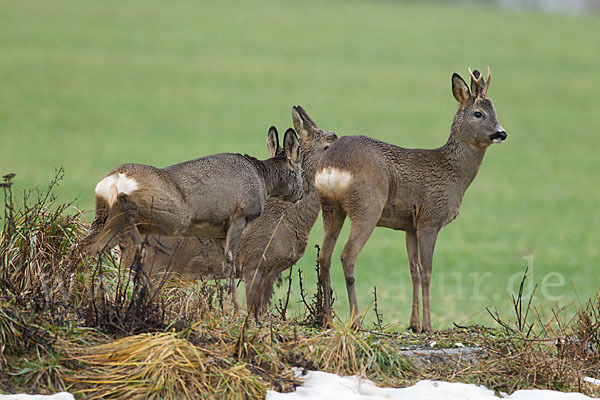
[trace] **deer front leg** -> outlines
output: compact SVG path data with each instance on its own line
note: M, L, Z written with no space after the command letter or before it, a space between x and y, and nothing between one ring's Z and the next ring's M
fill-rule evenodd
M276 274L271 271L266 271L264 265L262 267L251 271L247 267L243 274L246 291L246 299L248 314L253 314L256 320L258 317L266 312L272 295L274 282L276 278Z
M415 231L406 231L406 243L409 266L412 282L412 304L410 322L409 328L416 333L420 333L421 331L419 314L420 312L419 306L420 302L419 298L421 289L421 276L418 254L418 248L417 235Z
M430 311L430 281L432 270L432 262L433 254L437 237L439 231L434 229L429 230L417 230L417 237L419 253L419 264L421 267L421 280L423 303L423 313L422 332L428 332L432 331Z
M262 312L261 301L262 282L264 278L263 272L255 265L243 267L243 276L245 287L247 309L248 315L253 315L256 321ZM255 268L252 271L251 268Z
M266 273L263 282L261 286L262 288L261 292L262 297L260 306L261 308L261 312L265 312L273 294L273 288L278 274L271 270Z
M333 321L331 305L331 295L330 272L332 253L338 238L346 216L344 212L336 207L328 206L322 203L322 214L324 230L324 238L323 243L319 257L320 272L319 277L319 282L323 291L323 320L322 322L324 327L328 326L333 327Z
M235 281L236 274L235 263L237 252L243 230L246 225L246 217L242 215L234 215L231 220L227 233L224 250L223 267L227 281L227 291L231 294L234 305L234 312L237 314L240 308Z

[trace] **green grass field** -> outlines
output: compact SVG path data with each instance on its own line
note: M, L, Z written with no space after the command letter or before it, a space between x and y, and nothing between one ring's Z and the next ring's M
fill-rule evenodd
M217 152L244 152L266 158L266 130L274 123L282 131L291 125L291 105L302 104L321 127L341 134L365 134L406 147L435 147L445 143L456 106L449 87L452 72L467 76L467 67L492 70L491 97L510 139L504 144L490 147L479 174L463 199L460 218L442 231L435 251L432 296L433 327L446 327L454 321L491 323L484 307L492 305L507 314L512 290L528 263L538 286L536 303L547 317L553 304L566 305L597 293L600 277L599 205L600 139L600 17L569 17L521 13L481 6L407 2L278 1L180 2L173 4L157 1L108 2L36 1L21 2L1 1L0 48L0 174L15 172L17 188L44 187L61 165L67 171L58 192L60 199L89 210L88 219L93 217L93 189L104 174L119 163L134 162L163 166ZM358 259L356 273L360 306L366 308L372 300L371 290L375 284L385 321L408 324L411 290L403 233L377 229ZM348 317L346 291L338 256L347 234L338 243L332 274L338 315ZM313 282L314 244L322 241L320 220L313 230L306 255L298 264Z

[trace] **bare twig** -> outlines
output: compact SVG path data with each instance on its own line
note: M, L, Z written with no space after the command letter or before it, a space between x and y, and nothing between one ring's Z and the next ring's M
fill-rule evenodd
M378 312L378 303L376 286L375 285L373 290L374 300L374 311L376 316L376 320L374 323L375 328L379 330L383 330L383 314Z
M285 299L285 303L284 301L283 305L281 299L279 299L279 305L275 307L283 321L286 321L286 316L291 292L292 284L292 280L293 266L292 266L289 273L288 280L288 287Z

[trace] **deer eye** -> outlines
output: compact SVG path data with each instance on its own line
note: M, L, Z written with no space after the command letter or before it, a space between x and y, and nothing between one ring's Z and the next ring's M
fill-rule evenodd
M484 115L481 112L477 111L475 113L474 111L474 115L476 118L480 118Z

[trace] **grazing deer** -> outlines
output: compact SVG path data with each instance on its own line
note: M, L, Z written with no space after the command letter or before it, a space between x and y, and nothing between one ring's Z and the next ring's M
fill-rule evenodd
M149 233L171 236L196 236L214 238L219 247L223 273L230 278L229 289L233 291L233 263L244 227L262 213L267 199L273 197L293 203L302 198L302 179L298 138L292 128L287 130L284 137L284 150L280 148L276 128L271 126L268 135L268 145L271 158L261 161L247 155L224 153L204 157L160 169L151 166L136 164L125 164L117 167L96 185L96 214L89 233L82 241L84 251L88 253L112 247L123 241L137 250L143 241L140 234Z
M406 231L406 243L413 288L413 297L410 326L414 332L431 331L430 310L430 281L434 248L439 231L457 217L464 193L477 174L487 148L493 143L503 142L508 136L497 120L496 112L490 99L486 97L491 77L488 69L486 81L477 70L471 73L471 90L457 73L452 75L452 90L458 105L448 141L442 147L435 149L407 149L364 136L345 136L336 141L319 161L315 178L315 184L321 203L325 235L319 260L321 266L320 281L324 289L325 323L331 324L330 271L332 252L347 215L351 221L351 231L341 256L348 294L351 320L359 329L358 308L355 289L354 266L358 255L376 226ZM419 290L422 290L423 304L422 327L419 323Z
M236 269L245 282L248 311L255 314L262 313L270 299L274 282L281 272L293 266L304 253L308 240L309 233L316 220L320 210L320 204L314 186L314 177L318 159L337 138L335 133L321 130L301 106L292 107L292 117L295 128L300 138L300 156L303 178L303 198L296 203L284 202L276 198L267 199L263 213L259 217L248 223L242 234L236 260ZM202 277L221 279L225 277L217 266L219 261L218 245L211 239L182 237L180 238L155 235L149 238L151 246L147 247L145 257L142 263L146 273L173 272L192 279ZM128 249L124 250L122 261L126 265L131 265L135 253Z

